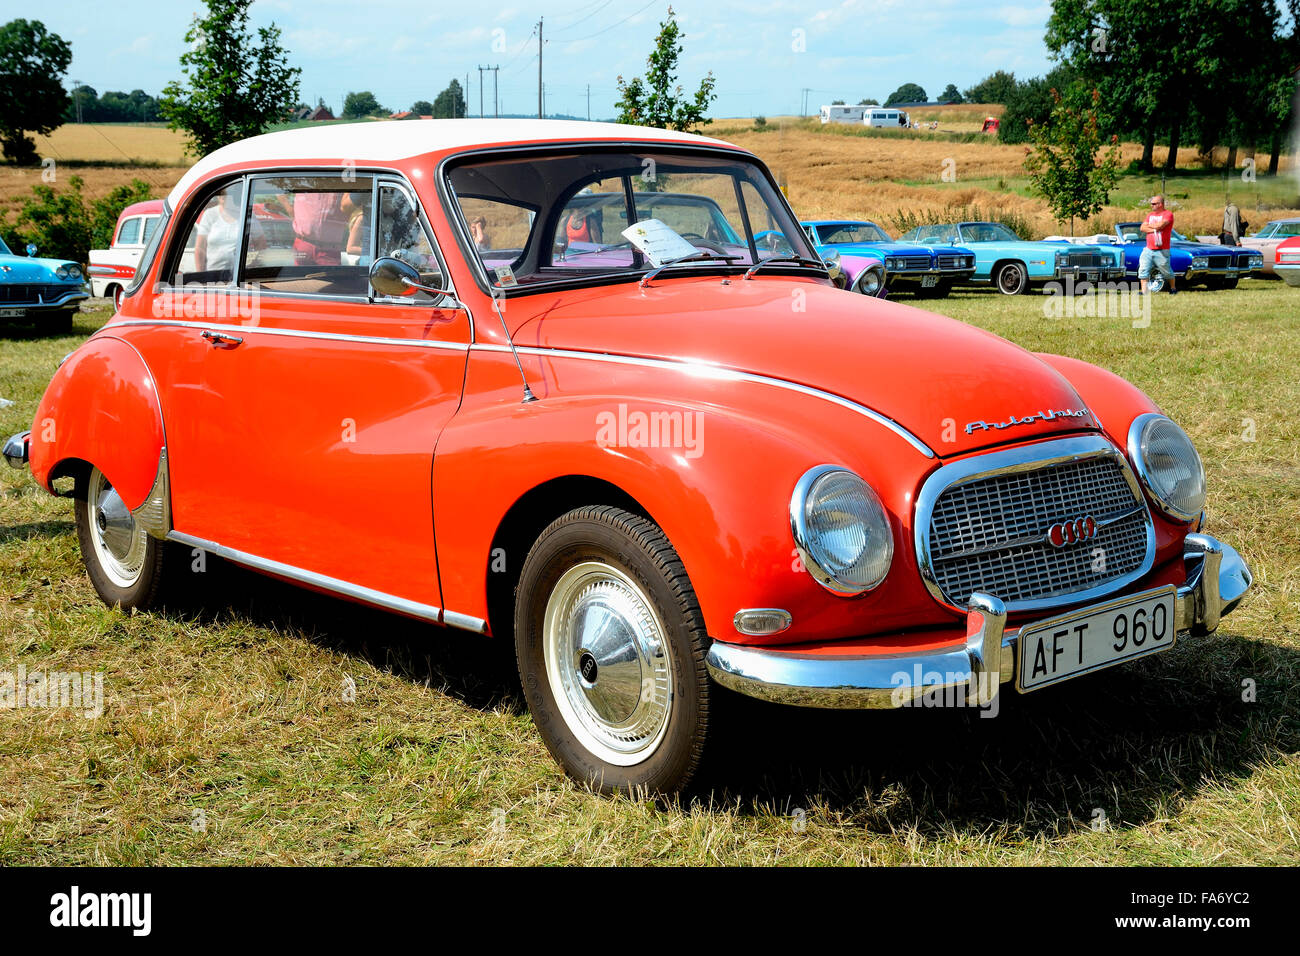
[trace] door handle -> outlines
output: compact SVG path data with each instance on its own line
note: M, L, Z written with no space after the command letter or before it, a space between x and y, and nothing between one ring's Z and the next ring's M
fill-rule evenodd
M205 329L200 335L212 345L216 347L232 348L237 346L242 343L243 338Z

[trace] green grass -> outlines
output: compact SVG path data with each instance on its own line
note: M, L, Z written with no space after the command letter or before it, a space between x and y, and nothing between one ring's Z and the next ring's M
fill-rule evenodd
M1300 291L1253 280L1234 291L1157 297L1151 327L1135 330L1126 318L1044 319L1041 298L966 292L929 306L1037 349L1061 352L1108 366L1141 386L1189 430L1205 457L1211 488L1208 529L1236 545L1257 573L1256 592L1213 637L1185 640L1171 653L1023 698L1008 693L997 720L947 711L856 713L801 711L729 698L717 752L695 799L673 804L596 797L566 779L548 757L517 697L508 656L487 639L436 629L314 595L232 568L215 568L206 605L132 616L100 605L80 565L69 503L43 494L22 471L0 470L0 670L103 670L105 713L95 720L65 711L0 710L0 864L576 863L887 864L1300 864L1300 418L1300 330L1295 319ZM0 434L29 427L38 398L61 356L106 316L102 310L84 316L74 336L48 340L0 332L0 394L16 403L0 410ZM1256 682L1258 700L1242 701L1245 680ZM1090 825L1100 809L1109 824L1099 832ZM1255 441L1243 441L1245 419L1253 420Z

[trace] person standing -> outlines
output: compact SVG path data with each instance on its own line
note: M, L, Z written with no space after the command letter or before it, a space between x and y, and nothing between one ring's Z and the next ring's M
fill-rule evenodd
M1174 219L1173 213L1165 208L1163 195L1155 195L1149 201L1150 211L1139 230L1146 235L1146 247L1140 255L1138 273L1142 294L1148 292L1148 281L1155 270L1168 284L1170 294L1176 294L1175 277L1170 264L1171 254L1171 237Z
M1225 207L1223 221L1223 230L1219 240L1225 245L1237 246L1245 233L1248 224L1241 216L1239 208L1234 202L1229 201Z

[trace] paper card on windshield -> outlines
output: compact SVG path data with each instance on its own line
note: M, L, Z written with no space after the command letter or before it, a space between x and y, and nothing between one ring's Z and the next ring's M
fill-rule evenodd
M624 229L621 234L656 267L668 261L695 254L699 251L689 242L660 220L647 218Z

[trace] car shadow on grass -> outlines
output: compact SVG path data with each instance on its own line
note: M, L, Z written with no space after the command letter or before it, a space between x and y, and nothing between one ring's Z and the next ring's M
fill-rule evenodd
M0 545L6 544L12 541L21 541L36 538L53 538L61 536L74 530L74 523L69 520L48 520L8 526L0 525Z
M1172 812L1209 781L1249 776L1259 766L1300 751L1300 705L1292 689L1300 683L1300 655L1282 646L1235 634L1228 622L1215 636L1184 639L1173 651L1023 696L1005 683L996 715L981 717L977 709L943 708L842 712L786 708L728 695L723 711L722 745L697 789L704 799L758 813L792 814L795 808L823 808L842 824L885 833L914 829L933 838L956 831L982 833L1001 829L1023 836L1055 836L1105 821L1110 828L1138 826Z
M1300 653L1233 632L1230 619L1216 636L1183 639L1173 651L1023 696L1004 683L994 717L969 708L912 708L895 711L829 711L770 705L714 687L716 704L709 758L691 791L691 800L752 815L793 814L795 810L833 814L838 824L887 833L914 829L925 836L1005 830L1023 837L1060 835L1104 819L1111 828L1141 825L1170 812L1208 781L1250 775L1257 766L1300 751L1300 703L1292 689L1300 683ZM314 592L209 558L209 579L166 614L218 624L233 614L258 626L297 633L318 645L361 660L415 684L433 687L475 709L525 711L510 641L432 625Z

